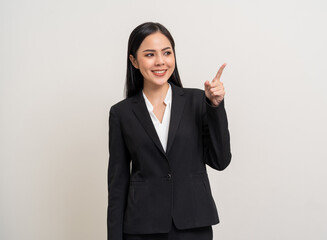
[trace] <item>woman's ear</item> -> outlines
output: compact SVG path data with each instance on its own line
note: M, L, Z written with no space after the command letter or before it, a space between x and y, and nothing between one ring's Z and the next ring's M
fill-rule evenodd
M137 69L139 68L138 65L137 61L131 53L129 56L129 58L133 66Z

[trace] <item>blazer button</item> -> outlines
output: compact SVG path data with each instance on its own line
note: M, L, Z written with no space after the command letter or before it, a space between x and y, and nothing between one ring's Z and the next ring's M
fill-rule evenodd
M167 175L167 179L170 180L171 180L171 174L169 172Z

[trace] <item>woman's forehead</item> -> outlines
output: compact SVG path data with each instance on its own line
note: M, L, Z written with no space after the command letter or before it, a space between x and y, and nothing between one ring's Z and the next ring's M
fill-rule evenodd
M147 49L157 50L161 50L168 47L172 47L170 42L168 38L163 34L161 32L157 32L152 34L151 34L144 39L139 48L140 51L143 51Z

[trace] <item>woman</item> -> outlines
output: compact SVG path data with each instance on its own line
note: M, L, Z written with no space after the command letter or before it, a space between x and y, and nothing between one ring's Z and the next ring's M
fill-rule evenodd
M126 80L126 98L112 106L109 114L109 150L108 185L109 197L107 225L108 229L108 239L113 240L176 239L191 240L212 240L212 225L219 222L216 206L211 193L210 185L206 169L206 164L217 170L224 170L229 164L231 159L229 134L226 113L224 107L224 87L220 81L220 77L226 64L222 65L212 82L206 81L204 85L205 91L199 89L183 88L177 69L174 40L167 29L159 23L147 22L136 27L131 34L128 43L127 75Z

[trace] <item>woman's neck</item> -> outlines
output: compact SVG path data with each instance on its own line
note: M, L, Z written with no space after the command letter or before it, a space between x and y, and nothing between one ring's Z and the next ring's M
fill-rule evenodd
M144 84L143 91L146 96L153 106L154 105L161 104L164 100L167 94L168 88L169 90L169 85L167 81L166 83L161 86L153 85L149 86L149 85Z

